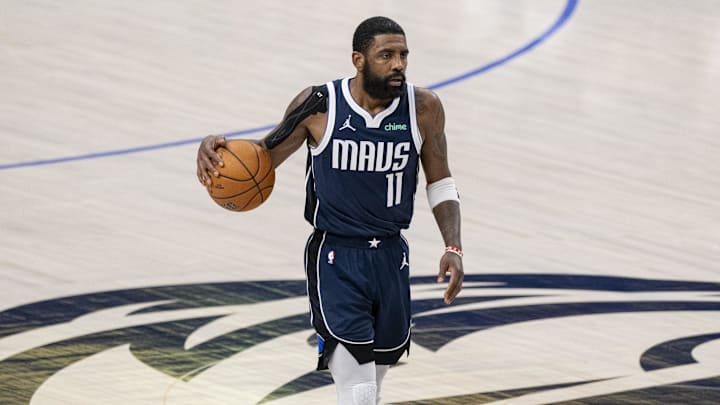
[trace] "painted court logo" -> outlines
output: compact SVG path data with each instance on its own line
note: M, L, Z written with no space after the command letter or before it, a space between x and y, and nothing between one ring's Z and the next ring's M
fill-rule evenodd
M403 398L389 390L384 396L394 404L483 404L509 400L519 404L720 404L720 283L713 283L556 274L488 274L466 276L466 289L450 308L441 303L434 277L412 278L414 324L411 357L393 370L390 378L403 386ZM187 402L187 398L203 398L202 404L303 404L329 397L332 381L328 373L314 371L313 347L317 342L309 323L304 280L274 280L165 286L103 292L59 298L0 311L0 404L57 403L117 403L148 404ZM437 377L426 369L434 364L462 364L463 378L471 378L477 384L437 384ZM485 382L497 374L494 365L502 365L504 375L490 388ZM608 366L606 360L619 358L628 358L628 367ZM287 360L291 358L307 358L307 364Z

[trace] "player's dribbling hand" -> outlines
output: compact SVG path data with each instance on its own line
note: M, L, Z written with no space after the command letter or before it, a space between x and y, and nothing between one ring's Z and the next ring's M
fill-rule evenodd
M224 135L209 135L203 139L199 147L197 157L197 175L198 179L203 186L208 186L212 184L211 176L220 176L215 166L225 166L219 155L216 152L217 149L226 145L226 141Z
M454 253L446 252L442 257L440 261L440 270L438 276L437 282L441 283L445 281L446 274L450 272L450 280L444 294L444 302L447 304L451 304L462 289L462 284L464 277L464 273L462 259Z

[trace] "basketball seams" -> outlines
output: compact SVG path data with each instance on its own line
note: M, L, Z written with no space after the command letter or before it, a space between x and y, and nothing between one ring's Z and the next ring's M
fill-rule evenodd
M247 208L257 197L259 195L261 199L261 203L264 201L261 190L260 192L256 193L244 206L239 209L242 210L243 210Z
M225 148L243 167L247 173L247 174L251 176L251 178L247 180L251 180L255 181L254 176L247 165L240 157L238 157L236 153L231 150L227 148ZM261 165L260 164L259 159L258 161L258 165L257 166Z
M235 198L248 193L248 192L252 191L256 188L255 187L251 187L244 191L234 194L226 196L214 196L215 199L222 200L230 199ZM268 190L272 190L274 187L274 185L269 185L271 186L266 186L261 188L260 190L263 191Z
M255 154L256 158L257 163L258 162L256 171L253 175L253 178L255 178L258 174L259 173L262 162L259 155L258 148L259 147L254 144L253 145L253 150Z
M261 195L262 202L264 202L266 198L262 191L268 189L272 190L274 186L274 172L272 165L272 161L270 158L270 165L268 169L264 172L264 176L257 181L257 185ZM263 161L260 157L260 152L263 149L259 146L255 145L254 149L258 163L257 171L254 176L254 179L260 171ZM260 184L264 183L269 176L273 175L273 179L271 187L260 187Z
M217 177L221 178L237 182L241 183L244 182L250 182L254 180L253 178L243 179L241 179L237 178L222 174L221 174Z
M225 148L231 153L245 169L247 173L251 175L251 180L255 183L255 187L260 195L262 203L264 201L264 197L262 194L262 190L256 178L257 173L256 171L253 175L249 168L244 161L237 156L231 149ZM261 165L261 161L258 153L256 149L256 144L252 143L252 148L255 153L257 164L257 171L259 171ZM250 201L254 200L254 197L250 200ZM244 206L246 206L250 203L249 203Z
M258 187L262 189L266 189L259 186L269 177L274 174L273 168L271 163L269 169L264 172L264 176L258 180L257 181ZM260 158L258 149L254 148L256 153L257 158L259 163L258 166L258 174L260 171L260 167L262 163L262 161ZM263 194L263 201L265 200L265 196ZM274 178L272 182L274 185ZM257 177L257 172L256 175Z
M239 196L258 188L264 191L268 189L272 189L274 181L272 181L270 186L265 186L263 185L269 177L273 175L272 171L268 171L263 178L257 181L253 181L253 179L239 179L235 178L225 175L220 175L219 178L239 183L247 183L252 181L257 184L251 185L243 191L229 196L219 196L213 193L213 197L223 199L231 198Z
M254 186L240 192L225 196L214 196L215 199L224 199L222 200L235 198L246 194L252 191L256 191Z

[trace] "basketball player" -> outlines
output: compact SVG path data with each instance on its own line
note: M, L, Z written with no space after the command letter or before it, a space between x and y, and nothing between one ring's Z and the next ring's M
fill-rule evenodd
M445 243L445 250L440 260L438 283L451 276L444 294L444 302L449 305L461 290L463 272L460 228L461 220L458 193L448 165L443 108L437 95L426 89L415 87L405 81L408 53L404 31L396 22L384 17L373 17L361 23L354 32L352 62L357 70L356 76L303 90L290 104L281 123L259 143L268 150L276 168L305 142L308 148L306 218L315 228L306 245L305 259L312 323L318 335L320 357L318 369L329 368L336 385L338 405L369 405L379 403L380 385L389 365L395 364L409 347L411 319L409 281L410 254L407 242L400 234L411 222L419 164L424 168L429 203ZM205 187L218 173L214 165L224 165L215 150L226 142L222 135L205 137L198 150L197 177Z

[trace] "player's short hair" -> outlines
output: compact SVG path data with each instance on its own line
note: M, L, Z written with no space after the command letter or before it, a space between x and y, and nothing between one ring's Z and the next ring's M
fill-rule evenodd
M375 35L388 34L398 34L405 35L404 31L400 25L394 21L386 17L376 16L367 19L358 25L353 36L353 50L365 54L368 49L373 43Z

